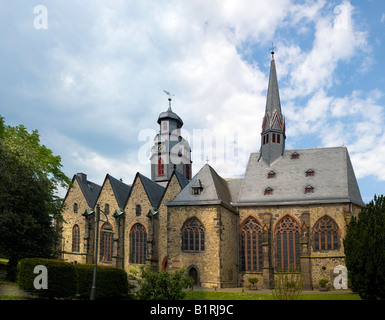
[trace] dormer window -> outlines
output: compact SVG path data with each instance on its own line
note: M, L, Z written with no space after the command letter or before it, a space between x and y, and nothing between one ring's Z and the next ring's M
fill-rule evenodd
M197 195L201 194L201 193L203 189L202 183L201 183L200 179L197 179L193 184L191 187L192 189L192 193L193 195Z
M308 185L305 189L305 193L307 193L305 194L312 193L314 192L314 188L313 187L309 185L309 187Z
M314 176L315 173L314 170L310 169L306 171L306 177L310 177Z
M269 187L265 189L264 194L265 195L272 195L273 189Z
M275 177L276 173L274 171L270 171L268 174L268 179L276 178Z
M299 159L299 154L296 152L295 152L291 155L291 159Z

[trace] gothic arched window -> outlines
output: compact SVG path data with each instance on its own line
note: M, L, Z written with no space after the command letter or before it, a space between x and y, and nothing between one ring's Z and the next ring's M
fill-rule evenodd
M338 250L340 246L339 245L339 228L333 219L327 216L324 216L318 220L313 229L313 235L314 249L315 251L328 250Z
M80 250L80 229L78 225L74 225L73 229L72 230L72 252L79 252Z
M130 262L134 264L145 264L146 262L146 253L147 237L147 233L145 228L142 224L138 223L137 223L131 228L130 235Z
M279 221L276 227L275 233L276 241L276 265L278 270L291 270L289 271L299 270L300 266L300 228L298 224L295 219L288 215L286 215Z
M100 251L100 260L103 261L112 261L113 241L113 230L111 225L107 222L105 223L104 223L101 229Z
M196 218L190 218L184 225L182 229L182 245L184 251L204 251L205 247L205 229L202 223Z
M164 163L161 157L159 157L158 162L158 176L164 176Z
M240 231L240 235L241 259L241 270L246 271L262 271L263 262L262 257L262 230L260 225L256 219L250 216L243 224Z

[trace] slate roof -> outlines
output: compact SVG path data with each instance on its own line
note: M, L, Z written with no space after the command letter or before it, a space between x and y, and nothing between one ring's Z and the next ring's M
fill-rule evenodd
M95 205L101 189L101 186L94 183L88 180L87 179L87 175L83 173L78 173L74 175L72 182L73 183L76 179L88 204L90 208L94 208Z
M162 119L170 119L177 120L182 125L183 125L183 121L182 120L177 114L172 111L171 106L169 106L168 110L164 112L161 113L158 118L157 123L160 124Z
M131 186L124 183L108 174L107 173L106 179L109 179L110 182L116 199L119 207L122 211L124 207L131 189Z
M183 175L178 171L174 170L173 173L177 178L180 185L182 189L189 183L189 180ZM170 180L171 182L171 177Z
M233 205L238 206L306 204L319 203L333 203L350 202L362 206L364 205L347 149L344 147L337 147L333 148L324 148L293 150L285 150L283 156L269 166L262 159L259 153L251 153L238 198ZM314 175L306 177L306 172L310 169L314 170ZM307 186L314 188L312 193L304 193ZM265 190L270 187L273 192L269 195L265 195ZM292 159L291 156L294 152L298 153L299 159ZM273 171L276 177L268 179L268 173Z
M134 184L136 180L138 177L141 181L145 190L149 200L154 209L157 209L159 205L165 189L164 187L146 177L138 172L134 180Z
M225 206L231 210L236 210L231 205L231 194L229 190L227 182L217 174L217 172L210 166L206 163L201 169L185 187L173 200L166 203L166 206L195 205L203 205L220 204ZM198 188L202 186L200 194L194 194L192 188Z

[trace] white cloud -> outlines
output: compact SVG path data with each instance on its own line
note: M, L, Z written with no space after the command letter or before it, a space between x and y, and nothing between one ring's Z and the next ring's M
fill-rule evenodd
M344 1L341 5L336 6L333 11L328 14L316 16L315 25L315 32L313 46L309 52L299 52L298 48L290 44L288 49L282 43L283 52L289 55L289 59L285 59L285 63L290 65L284 68L285 71L290 70L290 86L284 90L285 96L293 99L297 97L310 95L322 88L328 89L336 82L335 71L339 62L347 61L359 50L364 50L367 45L367 33L358 30L353 18L354 7L348 1Z
M261 123L265 107L269 59L268 48L272 40L277 41L276 61L279 80L283 112L287 119L287 133L289 144L294 144L309 132L318 137L322 145L348 145L356 163L362 150L380 151L375 144L383 134L376 115L384 111L379 102L381 91L347 93L344 97L336 97L332 89L341 79L337 71L339 66L366 50L368 34L359 30L354 8L347 0L334 8L326 0L292 1L288 0L242 1L223 0L209 1L105 1L99 0L81 2L69 1L49 4L49 30L38 40L44 42L44 72L37 70L42 86L40 92L27 82L21 86L23 95L45 102L44 115L51 120L61 136L51 142L63 157L65 166L70 172L86 171L95 182L103 181L105 174L133 177L135 170L148 174L150 165L138 164L138 133L143 129L158 129L156 121L159 114L167 108L167 98L162 89L174 92L172 106L185 122L184 128L191 133L196 129L208 129L218 140L216 151L221 157L210 159L210 163L224 178L244 173L249 152L259 152ZM231 143L232 139L237 139L239 149L235 161L231 161ZM366 71L374 63L369 58L360 65L350 67ZM361 161L356 165L361 176L372 172ZM196 173L200 168L196 162L192 168ZM350 120L358 124L356 128L352 128ZM243 54L251 57L246 63ZM372 120L375 129L370 131ZM114 141L110 148L108 141Z

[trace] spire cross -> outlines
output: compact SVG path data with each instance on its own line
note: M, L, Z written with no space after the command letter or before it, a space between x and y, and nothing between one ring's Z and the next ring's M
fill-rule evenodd
M273 41L272 43L272 48L271 46L270 50L273 58L274 56L274 49L276 49L276 47L274 47Z

